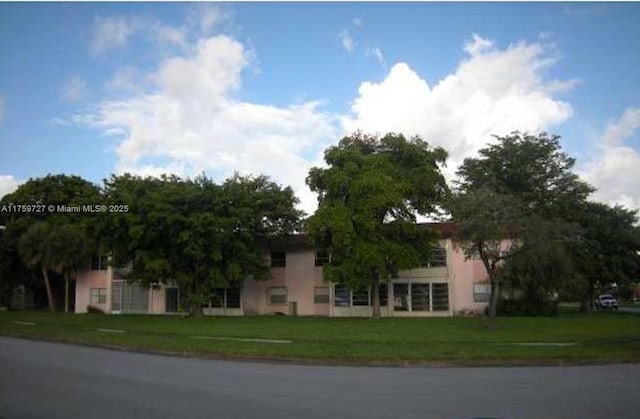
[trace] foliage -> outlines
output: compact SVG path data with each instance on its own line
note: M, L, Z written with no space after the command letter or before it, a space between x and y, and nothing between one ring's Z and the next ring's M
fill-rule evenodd
M357 133L342 139L337 146L331 147L325 151L325 158L328 168L312 168L306 181L313 192L318 193L318 209L305 225L311 239L317 247L328 251L331 255L331 263L323 269L325 278L333 282L346 284L353 288L373 288L373 317L379 317L379 298L377 284L396 275L399 270L420 266L429 256L434 237L433 233L416 225L415 213L424 214L434 213L448 189L439 167L445 162L446 152L440 148L431 149L426 142L417 137L409 140L398 134L388 134L381 138Z
M67 282L91 253L93 241L89 238L87 227L91 222L91 214L58 212L46 210L39 212L4 212L0 223L6 226L3 236L4 245L9 253L18 254L26 267L41 272L44 278L50 310L56 309L48 272L53 271L64 275ZM43 178L31 179L23 184L14 192L2 198L1 205L42 205L46 207L53 205L57 210L58 205L69 206L95 205L100 202L99 188L78 176L56 175L49 175ZM15 259L6 262L13 264L13 270L20 270ZM65 309L68 309L68 293L65 293Z
M147 285L155 282L176 283L188 302L193 314L199 314L212 289L239 283L249 275L257 279L267 279L270 273L263 248L264 240L291 232L297 228L301 212L294 208L297 201L290 187L282 188L265 177L244 177L237 174L219 186L203 175L193 179L182 179L175 176L164 176L160 179L127 175L113 176L105 182L105 193L110 203L129 205L129 212L105 215L98 227L98 235L108 238L103 245L113 253L116 264L132 263L131 277Z
M563 217L574 204L584 200L594 190L571 171L575 161L560 150L558 135L550 137L543 133L536 136L516 132L503 137L495 137L497 142L479 151L479 158L466 158L457 173L460 178L448 204L454 222L459 224L458 239L465 244L465 255L479 254L488 273L491 285L490 316L495 317L500 285L504 278L506 261L544 245L551 240L571 240L575 233ZM521 282L532 289L533 285L527 282L526 277L535 282L541 277L531 272L531 265L527 268L521 266L520 272L528 270Z
M605 204L592 202L583 202L571 214L571 219L580 226L580 234L581 240L570 247L571 254L575 262L580 279L571 285L570 293L581 300L583 309L588 309L593 302L596 292L615 283L623 292L631 287L633 282L640 277L640 228L637 224L637 211L628 210L618 206L611 207Z

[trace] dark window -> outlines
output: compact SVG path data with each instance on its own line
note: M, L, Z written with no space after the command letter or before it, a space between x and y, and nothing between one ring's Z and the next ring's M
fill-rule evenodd
M411 284L411 306L412 311L429 311L429 284L428 283L424 284Z
M394 311L408 311L408 284L404 283L397 283L393 285L394 303Z
M240 303L241 291L239 287L231 287L226 289L226 308L240 308Z
M432 307L433 311L448 311L448 283L432 283L432 289L433 294L432 297Z
M350 307L351 303L350 298L350 291L348 287L344 285L335 285L334 292L334 305L337 307Z
M330 263L330 256L328 252L324 251L316 251L315 256L315 266L323 266Z
M353 306L368 306L369 304L369 292L367 288L362 288L364 289L360 289L353 291L352 298L352 302Z
M430 261L429 266L434 267L447 267L446 256L446 251L443 247L433 247Z
M315 287L314 290L314 303L317 304L328 304L329 302L329 287Z
M217 288L212 291L210 303L212 308L224 308L225 306L225 289L223 288Z
M91 264L91 269L94 270L107 270L108 264L108 257L104 255L99 255L101 256L96 256L92 257Z
M388 302L388 287L387 283L380 283L379 286L379 292L380 306L387 306Z
M286 253L284 252L272 252L271 255L271 267L286 267Z

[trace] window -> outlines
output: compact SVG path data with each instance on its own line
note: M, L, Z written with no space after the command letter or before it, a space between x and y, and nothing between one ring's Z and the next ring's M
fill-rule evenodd
M432 249L431 257L429 264L430 267L447 267L446 258L446 251L444 247L437 246Z
M330 255L329 253L325 251L321 251L317 250L315 254L315 266L323 266L330 263Z
M268 291L269 293L269 304L287 304L287 291L286 287L270 287Z
M90 291L90 300L91 304L106 304L107 295L106 288L91 288Z
M271 255L271 267L286 267L286 253L284 252L272 252Z
M408 301L409 287L407 283L397 283L393 285L394 303L394 311L408 311Z
M411 311L429 311L430 307L429 298L429 283L411 283Z
M96 256L92 257L91 264L91 270L107 270L108 264L108 257L105 255L98 255L100 256Z
M239 287L229 287L231 288L226 288L226 307L229 308L240 308L240 301L241 291Z
M317 304L328 304L329 302L329 287L315 287L314 290L314 303Z
M490 297L490 284L487 282L477 282L479 283L474 283L473 288L473 302L488 302Z
M350 291L348 287L344 285L335 285L334 292L335 296L334 301L334 305L337 307L349 307L351 304Z
M380 306L387 306L388 302L388 287L387 283L380 283L379 286L379 292Z
M353 293L352 294L352 305L355 306L369 306L369 292L367 288L362 288L351 292Z
M213 289L211 296L210 307L215 308L240 308L240 289L237 287L233 287L231 288L219 288Z
M449 306L448 305L448 283L432 283L432 311L447 311Z

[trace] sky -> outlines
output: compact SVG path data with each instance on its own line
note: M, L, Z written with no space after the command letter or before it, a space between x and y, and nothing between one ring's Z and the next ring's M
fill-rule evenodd
M0 3L0 197L30 178L58 173L75 174L97 183L114 172L156 176L166 172L191 177L203 172L220 182L235 172L267 175L279 183L293 186L302 208L311 214L317 206L316 197L304 183L310 167L323 165L323 151L356 130L379 135L392 131L419 137L450 152L445 174L451 180L458 165L498 136L518 131L561 135L562 149L576 159L575 171L598 189L591 199L638 209L640 205L640 3L115 3Z

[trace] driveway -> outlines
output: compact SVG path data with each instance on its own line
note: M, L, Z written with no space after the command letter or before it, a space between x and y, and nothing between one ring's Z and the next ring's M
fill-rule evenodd
M640 365L620 365L569 367L453 368L408 368L311 366L245 362L234 362L159 356L0 337L0 418L142 418L305 418L474 418L481 417L516 418L636 418L640 409Z

